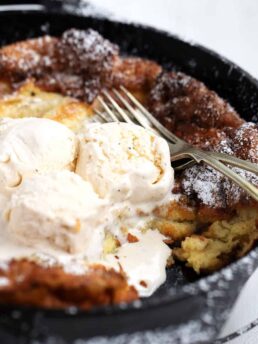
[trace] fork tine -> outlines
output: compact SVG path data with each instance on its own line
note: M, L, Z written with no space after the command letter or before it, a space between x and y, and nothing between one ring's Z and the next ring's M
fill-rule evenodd
M147 118L152 124L154 127L156 129L165 137L171 141L175 143L177 142L181 142L181 140L172 133L157 120L151 114L125 87L121 86L119 87L132 102Z
M108 117L104 115L103 112L99 111L101 110L95 109L94 108L95 116L97 116L98 119L99 117L102 121L107 122L111 121L107 118Z
M102 119L100 117L99 118L97 114L94 114L94 117L92 118L90 123L103 123Z
M103 120L103 118L99 116L95 111L94 113L94 117L92 118L92 122L97 123L105 123Z
M125 121L125 122L130 123L134 124L133 123L133 122L125 112L118 104L110 95L107 91L103 91L103 93L113 106Z
M146 120L146 117L145 117L138 111L133 108L130 104L117 90L113 89L112 91L117 97L125 106L129 112L139 123L144 128L153 130L153 129L150 125L148 120Z
M98 99L101 104L105 110L112 119L115 122L119 122L119 119L115 116L113 112L106 103L100 95L98 98Z

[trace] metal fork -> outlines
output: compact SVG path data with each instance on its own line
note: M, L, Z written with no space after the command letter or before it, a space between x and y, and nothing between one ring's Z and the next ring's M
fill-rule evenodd
M191 166L194 163L200 163L202 162L212 167L220 172L242 188L253 198L258 202L258 189L252 184L229 168L224 163L258 174L258 165L226 154L201 150L187 143L179 138L162 125L130 92L121 86L119 91L115 89L112 90L112 94L106 91L103 91L103 95L98 97L98 99L104 111L104 113L98 109L95 109L96 118L103 122L118 122L122 121L140 125L146 129L154 131L157 134L167 140L170 150L172 162L178 160L185 159L189 159L191 160L180 165L181 169ZM115 96L120 103L123 104L124 108L116 101Z

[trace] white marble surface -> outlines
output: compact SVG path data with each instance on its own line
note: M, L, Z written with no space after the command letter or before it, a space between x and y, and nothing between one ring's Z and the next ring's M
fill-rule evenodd
M109 12L114 18L118 19L146 24L160 28L179 35L185 39L194 41L202 44L216 51L235 62L258 79L258 0L139 0L132 0L128 1L120 0L91 0L92 4ZM241 294L232 312L230 317L222 330L221 336L225 336L235 331L243 329L242 334L228 343L233 344L258 344L258 326L248 331L248 324L258 318L258 269L249 280L243 289Z

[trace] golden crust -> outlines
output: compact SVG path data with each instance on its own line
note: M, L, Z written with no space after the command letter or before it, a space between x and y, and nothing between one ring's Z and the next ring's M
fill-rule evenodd
M118 87L122 85L131 91L135 92L139 91L141 92L145 92L150 90L159 74L161 73L162 69L158 64L153 61L147 60L146 59L130 57L131 58L122 58L118 59L114 65L112 72L112 87Z
M249 209L240 209L237 214L229 220L222 220L213 222L208 228L200 234L196 234L185 238L180 247L173 250L174 257L187 263L187 266L192 267L197 273L204 272L210 272L219 269L235 259L241 257L249 251L253 247L254 242L258 240L258 215L257 208Z
M257 207L252 207L239 206L234 210L228 211L224 209L214 208L210 208L206 206L196 207L190 207L182 197L179 201L173 201L169 204L161 207L155 210L155 217L149 224L151 228L156 228L169 239L168 242L180 242L180 246L172 249L174 258L184 262L198 273L203 272L211 272L219 269L227 264L231 261L244 255L250 250L258 239L258 211Z
M0 99L0 117L22 118L25 117L37 117L48 118L59 122L67 126L73 130L78 130L81 126L83 121L89 119L92 115L92 110L91 106L70 97L65 97L60 94L51 92L46 92L35 86L34 80L29 80L13 93Z
M230 220L235 214L235 211L229 211L224 209L216 208L211 208L203 205L202 207L191 206L187 204L187 198L182 196L179 200L171 202L158 208L154 212L155 218L151 221L149 225L153 228L157 228L160 232L168 237L172 241L180 241L194 233L199 232L205 228L209 225L216 221Z
M175 241L182 240L186 237L194 233L197 229L196 214L195 209L190 207L182 200L176 201L171 201L170 203L155 209L154 213L155 217L149 224L150 227L158 229L161 233L168 237L172 242Z
M127 284L126 278L123 274L99 265L92 266L84 275L77 275L66 273L61 268L57 267L45 268L31 261L25 260L12 260L6 269L0 269L0 279L7 283L1 283L0 290L0 303L4 303L26 305L48 308L61 308L73 306L83 309L89 309L95 306L115 304L123 302L130 302L139 298L135 289Z

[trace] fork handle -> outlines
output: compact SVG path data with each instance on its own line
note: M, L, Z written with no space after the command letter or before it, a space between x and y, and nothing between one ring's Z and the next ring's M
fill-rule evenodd
M198 163L203 162L212 167L226 176L231 180L238 185L244 190L254 199L258 202L258 188L253 185L244 178L239 175L225 165L215 158L214 158L210 156L204 151L203 151L192 149L188 150L181 152L180 151L172 157L175 158L171 161L179 160L183 158L189 158L189 157L196 161Z
M240 168L253 173L257 175L258 173L258 165L254 163L244 160L237 158L233 156L228 156L227 154L215 152L212 152L212 156L216 158L218 160L229 165ZM181 170L192 166L197 162L193 159L187 162L182 164L175 167L173 168L176 170ZM178 160L184 159L185 158L177 156Z
M258 174L258 164L253 163L249 161L240 159L234 156L229 155L227 154L216 152L210 152L210 150L207 154L224 163L228 164L232 166L238 167L256 174L257 176ZM196 153L199 154L200 150L194 148L186 144L176 144L176 145L169 142L168 142L170 150L171 150L172 154L171 161L181 160L182 159L191 157L197 162L199 161L196 158ZM189 152L194 152L194 154L189 154ZM205 150L201 152L205 154Z
M250 161L240 159L234 156L229 155L227 154L216 152L210 152L210 150L207 154L209 154L209 157L213 157L217 160L232 166L238 167L245 170L249 171L258 175L258 164L250 162ZM197 162L199 162L196 156L196 153L199 154L200 150L197 149L188 145L188 144L181 142L182 143L173 144L169 142L168 143L169 147L171 152L172 152L171 161L174 161L183 159L191 157ZM206 151L201 151L202 153L206 154ZM187 167L187 164L182 165L186 167ZM189 152L193 153L195 154L189 154Z
M219 161L211 157L203 152L199 152L194 154L198 155L199 159L208 165L212 167L226 176L231 180L238 185L244 190L254 199L258 202L258 188L256 187L236 173Z
M212 152L212 156L216 157L218 160L233 166L235 166L254 173L257 174L258 174L258 164L253 163L249 161L240 159L233 156L222 153L214 152Z

